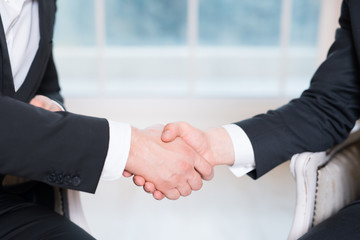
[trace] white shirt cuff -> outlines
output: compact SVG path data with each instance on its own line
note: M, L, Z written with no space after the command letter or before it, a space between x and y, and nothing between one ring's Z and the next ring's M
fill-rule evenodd
M64 113L65 111L65 110L63 106L56 101L51 99L51 101L57 105Z
M108 151L105 161L101 177L101 180L111 181L117 179L121 177L124 169L125 169L126 164L129 154L131 142L131 125L117 122L109 121L109 127L110 135Z
M230 136L232 140L233 144L235 157L234 164L231 166L229 168L236 177L240 177L255 169L255 161L253 149L252 145L248 137L242 128L235 124L229 124L223 126Z

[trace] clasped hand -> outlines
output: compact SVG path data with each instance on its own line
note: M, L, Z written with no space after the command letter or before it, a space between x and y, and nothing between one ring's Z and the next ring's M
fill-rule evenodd
M150 128L144 130L132 129L132 140L129 158L123 174L126 178L134 175L133 179L135 184L139 186L143 186L145 191L153 194L155 199L160 200L166 197L173 200L177 199L181 196L189 196L193 190L199 190L202 186L202 180L211 180L213 176L213 166L221 164L232 165L234 160L234 153L231 140L225 129L221 128L217 128L204 132L189 125L189 124L182 122L168 124L164 127Z
M234 152L231 140L225 129L221 128L217 128L204 132L189 125L189 124L182 122L168 124L164 127L158 126L140 130L132 127L131 145L129 156L123 175L127 177L133 176L134 183L139 186L143 186L145 191L153 194L154 198L160 200L166 197L170 199L177 199L181 196L189 196L193 190L199 190L202 186L202 180L211 180L214 174L213 167L222 164L232 165L234 161ZM36 95L30 102L30 104L53 112L62 110L58 105L46 96Z

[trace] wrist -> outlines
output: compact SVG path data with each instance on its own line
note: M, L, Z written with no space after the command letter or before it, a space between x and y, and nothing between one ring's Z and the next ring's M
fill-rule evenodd
M230 166L234 164L235 157L234 150L231 138L227 132L224 128L220 127L221 128L214 128L207 131L206 134L209 142L213 157L213 165L228 165Z
M138 158L136 158L137 151L136 148L139 136L139 132L140 130L136 128L131 126L131 134L130 149L128 158L126 164L125 169L130 172L134 174L135 166L136 163L133 161Z

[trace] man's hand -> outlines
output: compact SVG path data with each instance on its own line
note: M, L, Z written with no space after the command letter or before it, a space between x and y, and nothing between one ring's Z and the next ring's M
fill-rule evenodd
M233 165L234 161L234 151L232 142L226 130L223 127L211 129L205 132L195 128L184 122L167 124L164 129L161 137L162 141L168 143L173 141L179 137L183 140L204 158L213 166L220 165ZM154 198L160 201L164 196L161 191L155 187L153 183L147 181L140 175L133 177L134 183L139 186L143 186L145 191L153 194ZM124 174L125 177L132 177L130 173L125 171Z
M185 122L178 122L176 123L171 123L166 125L163 131L161 138L163 142L169 142L173 141L178 137L182 139L197 152L207 160L212 166L221 165L233 165L234 161L234 151L232 141L229 135L225 129L221 127L211 129L205 132L198 129Z
M213 176L213 170L212 166L181 139L175 139L169 143L165 143L161 141L161 135L162 129L149 129L141 130L134 128L132 130L132 139L129 157L125 170L124 176L128 176L134 174L141 177L141 185L146 184L144 180L152 184L159 192L165 195L161 195L157 192L159 198L165 196L170 199L176 199L182 196L186 196L190 194L192 190L199 190L202 186L202 178L209 181ZM134 178L135 184L137 178Z
M54 101L47 97L42 95L36 95L30 102L31 105L44 109L50 111L54 112L59 111L63 111Z

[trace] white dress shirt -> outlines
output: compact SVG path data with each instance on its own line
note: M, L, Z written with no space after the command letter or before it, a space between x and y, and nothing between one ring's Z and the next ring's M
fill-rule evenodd
M33 2L32 0L0 0L0 12L5 33L8 51L10 59L15 89L16 92L23 83L37 51L40 38L39 24L38 5L37 1Z
M10 60L14 82L15 92L20 88L24 81L37 51L40 38L38 4L36 0L0 0L0 12L5 34ZM131 126L128 124L109 121L110 136L108 152L101 177L102 180L114 180L121 177L129 155L131 140ZM236 176L240 177L255 168L255 163L253 149L249 139L243 130L235 124L224 125L233 142L235 151L235 163L230 169Z

